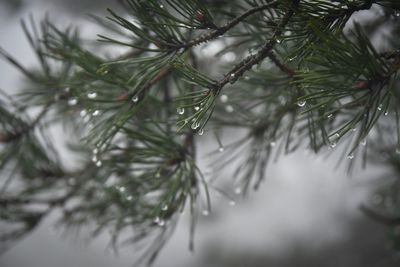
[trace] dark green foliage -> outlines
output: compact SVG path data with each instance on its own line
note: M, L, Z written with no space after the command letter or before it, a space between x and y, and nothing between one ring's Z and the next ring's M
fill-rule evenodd
M223 174L219 171L235 162L234 181L245 195L251 187L257 188L265 177L266 166L271 158L303 148L322 153L346 140L350 168L361 159L365 162L381 148L379 138L386 137L385 153L394 160L388 162L399 172L398 156L395 152L400 146L398 73L400 64L399 35L400 7L397 0L385 1L345 0L341 1L251 0L241 1L127 0L125 4L125 15L108 9L108 19L92 16L95 21L109 30L109 34L99 35L98 46L88 45L73 28L59 28L46 19L37 28L32 20L22 25L39 62L39 69L27 69L1 48L0 54L23 73L28 82L21 92L11 97L3 93L0 103L0 160L2 188L0 218L8 224L19 223L19 227L4 234L1 240L8 241L18 239L29 232L52 210L58 208L62 211L61 223L71 227L92 226L93 238L105 229L111 229L113 246L117 247L124 232L124 242L134 243L153 237L152 245L145 250L144 259L151 263L172 232L181 212L188 204L192 218L191 237L199 211L208 214L210 207L208 183L197 165L196 142L204 133L214 133L220 155L213 157L214 179ZM68 140L69 158L80 158L78 166L71 168L61 160L47 133L60 124L69 131ZM374 34L382 28L371 22L354 24L349 20L359 11L367 13L392 33L386 36L384 49L379 48L371 41ZM242 138L224 147L219 137L220 131L226 128L241 129L246 132ZM210 42L223 43L213 66L209 66L202 51ZM393 200L398 198L399 180L395 179L382 193ZM397 218L394 227L399 227L399 202L395 200L388 214ZM379 205L365 209L373 218ZM117 48L127 51L118 55L106 53ZM39 107L41 111L31 119L32 110ZM29 209L33 204L41 207L33 212ZM368 155L367 147L374 152Z

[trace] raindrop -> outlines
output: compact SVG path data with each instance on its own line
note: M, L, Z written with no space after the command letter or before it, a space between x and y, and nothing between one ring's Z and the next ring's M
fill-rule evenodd
M196 122L193 122L192 126L191 124L191 129L195 130L196 129L201 125L199 123L195 121Z
M133 96L132 99L131 99L133 103L137 103L139 101L139 97L137 96Z
M166 204L164 204L161 208L162 211L167 211L168 209L168 205Z
M275 147L276 143L277 142L273 141L271 143L270 141L270 146L273 147Z
M85 117L87 115L87 111L84 109L80 111L80 115L81 117Z
M395 12L395 16L398 17L400 17L400 12Z
M158 217L156 217L153 222L157 224L160 222L160 218Z
M97 167L101 167L102 166L102 162L101 161L97 161L96 164Z
M330 143L330 147L333 148L335 148L337 146L337 142L334 141Z
M297 105L300 107L304 107L306 103L306 101L302 101L304 100L297 102Z
M354 153L349 153L347 156L347 158L351 160L352 159L354 158Z
M294 57L292 57L288 59L290 62L294 60L295 60L296 56Z
M69 106L73 106L77 105L78 101L78 99L76 98L71 98L68 100L68 104Z
M96 149L93 149L93 154L98 154L99 151L98 148L94 148Z
M90 99L95 99L97 97L97 93L95 92L91 92L87 94L87 97Z
M98 160L97 155L93 155L92 160L92 162L97 162Z
M204 134L204 129L200 129L198 132L198 133L200 136Z
M228 96L225 94L224 94L220 96L220 100L222 103L226 103L228 100Z
M164 8L165 7L161 4L160 3L160 8Z
M165 225L165 221L161 219L160 221L159 219L158 225L161 227Z
M126 191L126 188L124 186L120 186L122 187L119 187L119 191L122 193Z
M236 187L238 188L235 188L235 194L239 195L240 194L242 193L242 189L240 187Z
M361 140L360 143L362 146L365 146L367 142L367 139L365 138Z
M130 201L134 198L132 196L128 196L126 199L128 201Z
M231 113L235 110L234 109L232 105L227 105L225 108L225 109L227 113Z
M384 114L384 116L389 116L387 115L389 114L387 110Z
M340 135L339 133L335 133L334 137L337 139L341 136Z
M327 117L328 119L332 119L333 118L333 114L329 114Z
M209 215L209 211L207 210L203 210L202 213L203 216L208 216Z
M197 111L201 108L199 106L195 106L194 109L196 111Z
M380 111L382 110L383 106L384 105L380 104L377 109Z
M229 81L232 85L235 81L235 75L233 72L231 75L230 73Z
M101 113L100 112L99 110L95 110L92 114L92 116L97 116Z
M185 109L183 108L177 108L177 112L179 115L183 115L185 111Z
M220 146L218 150L219 152L223 152L224 151L224 147L222 146Z
M282 39L277 38L276 41L279 45L282 41L280 40Z

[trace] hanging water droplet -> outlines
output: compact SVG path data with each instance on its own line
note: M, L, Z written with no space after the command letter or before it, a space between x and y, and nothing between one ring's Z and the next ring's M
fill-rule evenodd
M177 112L179 115L183 115L185 111L185 109L183 108L177 108Z
M201 108L199 106L195 106L194 109L196 111L197 111Z
M128 201L130 201L134 198L132 196L128 196L126 199Z
M203 210L202 213L203 216L208 216L209 215L209 211L207 210Z
M236 79L234 78L236 77L234 73L230 74L229 78L229 82L232 84L234 83Z
M161 4L160 3L160 8L164 8L165 7Z
M282 40L278 38L276 38L276 41L279 45L282 41Z
M234 193L238 195L242 193L242 189L240 187L237 187L237 189L236 187L234 191L236 192Z
M122 187L119 187L119 191L122 193L126 191L126 188L124 186L120 186Z
M218 150L219 152L223 152L224 151L224 147L222 146L220 146Z
M349 153L347 156L347 158L351 160L352 159L354 158L354 153Z
M80 111L80 115L81 117L85 117L87 115L87 111L84 109Z
M398 17L400 17L400 12L396 11L398 12L395 12L395 16Z
M131 99L133 103L137 103L139 101L139 97L137 96L133 96L132 99Z
M191 124L191 129L195 130L196 129L200 126L200 123L199 123L195 121L196 122L193 122L192 126Z
M158 216L152 221L157 224L160 222L160 218Z
M158 223L159 226L161 227L165 225L165 221L161 219L160 219Z
M200 129L198 132L198 133L201 137L204 133L204 129Z
M231 113L235 110L234 109L232 105L227 105L225 108L225 109L227 113Z
M271 147L275 147L276 143L275 141L271 141L270 144Z
M98 159L96 155L93 155L92 159L92 163L93 161L94 163L98 161Z
M97 161L96 164L97 167L101 167L102 166L102 162L101 161Z
M73 106L77 105L78 101L78 99L76 98L71 98L68 100L68 104L69 106Z
M97 116L101 113L100 112L99 110L95 110L92 114L92 116Z
M98 148L94 148L93 150L93 154L98 154L99 151Z
M225 94L224 94L220 96L220 100L222 103L226 103L228 100L228 96Z
M362 146L365 146L367 142L367 139L365 138L361 140L360 143Z
M380 111L382 110L383 106L384 105L380 104L377 109Z
M297 104L299 107L304 107L306 103L306 101L302 100L300 101L298 101Z
M339 133L335 133L334 137L337 139L341 136L340 135Z
M166 204L164 204L161 208L162 211L167 211L168 209L168 205Z
M335 148L337 146L337 142L334 141L330 143L330 147L333 148Z
M232 200L229 202L230 207L231 206L235 206L236 204L236 202Z
M97 97L97 93L95 92L91 92L87 94L87 97L90 99L95 99Z

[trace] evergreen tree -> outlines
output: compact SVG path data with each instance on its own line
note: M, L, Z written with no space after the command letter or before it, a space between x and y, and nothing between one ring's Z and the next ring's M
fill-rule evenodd
M266 166L272 157L304 148L320 154L332 153L342 145L350 172L356 163L379 162L392 168L392 178L379 188L372 205L363 205L362 210L368 215L390 225L394 246L400 247L400 181L398 177L400 164L399 87L400 49L400 2L395 0L128 0L122 2L122 12L108 10L108 18L91 17L108 32L99 36L95 45L81 36L75 27L59 28L46 19L38 24L31 20L22 23L22 27L38 59L38 66L31 70L1 48L0 55L21 71L27 81L19 93L11 96L2 91L0 102L0 168L1 174L0 219L12 227L0 236L4 247L30 233L54 208L62 211L61 223L68 227L94 226L90 235L95 236L107 229L112 231L112 243L116 246L121 242L136 243L153 238L152 244L143 251L143 260L152 262L173 231L184 207L188 206L192 218L191 237L199 214L207 215L211 208L209 195L215 193L211 180L219 177L224 167L234 165L233 183L237 193L245 195L253 188L257 189L265 177ZM203 134L213 136L217 145L213 155L213 178L205 180L196 158L196 144ZM73 157L80 159L79 167L69 168L49 137L50 130L61 125L68 131L68 149ZM243 138L224 145L219 133L226 128L245 133ZM220 46L214 66L209 67L203 52L211 43ZM360 23L353 20L360 11L371 18ZM371 41L383 28L387 31L380 43ZM124 49L125 53L116 55L115 49Z

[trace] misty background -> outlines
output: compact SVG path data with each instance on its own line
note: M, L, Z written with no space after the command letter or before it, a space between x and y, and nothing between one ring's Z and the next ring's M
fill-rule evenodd
M224 189L234 197L236 205L232 206L229 199L219 197L214 190L211 215L199 218L195 239L195 249L193 253L188 250L189 236L189 216L187 211L182 217L174 234L160 254L154 265L158 267L169 267L270 266L288 267L301 266L364 267L399 266L399 258L389 249L385 232L385 227L365 217L359 210L360 203L369 201L370 192L375 184L376 177L380 177L386 171L374 166L355 170L352 176L348 176L344 167L334 169L341 152L326 159L300 150L291 155L280 157L278 161L269 165L265 181L258 191L252 193L245 199L235 195L235 189L227 185ZM33 232L14 246L0 257L0 267L63 267L78 266L87 267L132 266L135 259L135 247L130 246L121 249L119 255L115 255L108 247L109 237L105 234L88 243L81 233L66 231L54 225L58 212L54 212ZM26 66L36 65L34 54L30 49L19 23L21 19L27 19L31 13L39 21L46 13L60 25L79 25L85 39L95 39L98 27L88 20L85 14L90 12L101 16L105 14L105 8L115 1L83 0L0 0L0 46ZM4 61L0 61L0 88L12 94L18 91L22 78L18 71ZM203 167L207 167L207 154L218 146L212 137L203 136L198 146L200 163ZM212 49L208 49L208 57L213 58ZM227 140L232 133L226 132ZM229 181L230 177L224 177Z

